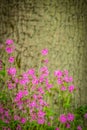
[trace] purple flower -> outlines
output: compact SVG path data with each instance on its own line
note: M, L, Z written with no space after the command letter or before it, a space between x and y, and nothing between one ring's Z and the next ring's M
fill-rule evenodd
M26 123L26 118L21 118L21 123L24 124Z
M48 49L44 49L41 51L42 55L47 55L48 53Z
M63 83L61 79L59 78L58 77L57 82L59 85Z
M28 91L29 90L24 90L23 93L24 96L27 96L29 94Z
M58 70L57 69L54 73L54 75L60 78L62 75L62 71Z
M45 120L44 118L38 118L37 122L39 123L37 124L44 124Z
M68 123L66 123L66 128L70 128L70 124Z
M73 121L75 117L74 118L74 114L70 113L68 113L67 116L67 120L69 121Z
M82 127L81 126L77 126L77 130L82 130Z
M85 113L84 116L85 119L87 119L87 113Z
M67 118L63 113L61 116L60 114L59 121L62 123L66 123L67 122Z
M9 54L13 53L15 48L14 46L11 47L7 46L6 48L6 52Z
M16 87L16 84L11 82L12 81L8 81L7 83L8 87L8 89L12 89Z
M19 125L17 125L16 130L22 130L21 126Z
M3 114L4 110L2 106L0 106L0 114Z
M30 103L30 107L33 107L31 108L36 107L36 103L37 102L33 101Z
M16 68L12 67L8 69L7 70L8 74L12 76L15 76L16 74Z
M20 117L18 115L14 115L14 120L20 120Z
M69 77L69 82L72 82L73 80L73 78L71 77Z
M47 66L42 67L40 69L41 74L42 72L43 77L48 76L49 72Z
M64 76L64 81L67 82L69 82L69 78L66 76L65 78Z
M37 85L38 84L38 80L37 77L33 77L32 82L33 85Z
M44 94L44 91L41 86L40 88L39 86L38 91L42 94Z
M47 64L49 62L48 59L45 59L44 62L45 63Z
M29 69L27 73L29 74L27 75L32 75L32 77L35 73L35 71L32 67L31 69Z
M66 89L65 85L64 87L63 85L61 88L62 91L65 91Z
M14 57L9 57L9 60L7 60L11 63L15 62L14 61Z
M40 110L38 113L38 117L42 118L43 117L45 116L45 112L44 112Z
M13 44L13 40L9 39L7 39L6 42L7 45L9 45Z
M58 127L54 130L60 130Z
M64 70L64 73L67 77L68 75L68 70Z
M73 92L74 88L74 85L72 85L68 87L69 92Z

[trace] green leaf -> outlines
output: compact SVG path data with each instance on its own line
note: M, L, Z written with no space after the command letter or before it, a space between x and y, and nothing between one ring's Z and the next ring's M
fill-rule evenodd
M67 88L68 84L69 83L64 82L64 86L66 86Z
M66 103L65 105L64 103L64 108L68 108L72 105Z
M44 111L45 111L47 116L51 116L54 115L54 111L53 110L46 107L44 107Z
M2 93L0 93L0 101L1 101L7 102L7 98L8 99L6 95Z
M7 126L7 124L1 120L0 121L0 126Z
M26 96L22 98L23 101L28 99L28 97Z
M0 75L2 75L4 77L6 73L5 74L5 70L0 70Z

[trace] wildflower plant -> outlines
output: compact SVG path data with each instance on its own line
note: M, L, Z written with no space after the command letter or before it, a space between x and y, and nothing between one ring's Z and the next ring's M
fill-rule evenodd
M13 40L9 39L7 39L4 48L4 55L0 60L0 82L1 80L0 86L1 84L0 91L1 91L0 96L0 126L2 130L30 130L62 130L71 129L75 128L74 124L75 116L70 109L71 105L72 94L76 89L72 82L73 82L73 78L69 75L67 70L62 71L60 70L55 70L53 76L54 76L51 80L50 77L50 73L48 67L49 60L48 59L48 55L49 51L45 48L46 49L41 50L41 63L39 67L38 71L37 71L33 68L28 69L26 72L21 73L19 66L16 60L17 59L14 54L15 48L15 46ZM62 113L58 113L58 117L56 117L56 113L54 108L53 105L53 96L54 98L53 92L58 94L58 111L61 107L63 109ZM76 126L78 130L81 129L80 126ZM84 116L84 118L87 118L87 112Z

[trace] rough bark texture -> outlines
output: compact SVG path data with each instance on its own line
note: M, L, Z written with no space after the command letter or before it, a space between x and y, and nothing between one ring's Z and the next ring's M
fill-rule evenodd
M21 64L22 70L27 70L27 68L32 67L37 67L39 63L39 58L38 60L39 52L44 48L48 48L49 50L49 56L50 62L49 67L51 72L52 72L56 69L62 69L60 70L68 69L70 73L74 78L74 82L75 86L80 87L80 89L77 94L78 95L74 95L74 102L75 106L80 105L87 103L86 93L87 91L87 39L87 35L86 37L87 31L87 0L0 0L0 38L1 42L3 42L8 38L9 38L13 39L15 43L17 48L16 50L17 54L20 54L21 58Z

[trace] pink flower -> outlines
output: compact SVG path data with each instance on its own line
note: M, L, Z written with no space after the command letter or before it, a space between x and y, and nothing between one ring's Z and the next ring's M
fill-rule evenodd
M33 86L34 85L38 84L38 80L37 77L34 77L32 81Z
M20 120L20 117L17 115L15 115L14 118L14 120Z
M23 91L20 90L17 94L18 97L21 98L23 97Z
M69 82L72 82L73 80L73 78L71 77L69 77Z
M65 76L63 80L66 82L69 82L69 78L66 76L66 78Z
M47 64L48 63L48 59L45 59L44 62L45 63Z
M15 83L18 83L20 81L16 78L14 79Z
M62 71L58 70L57 69L54 73L54 75L60 78L62 75Z
M65 91L66 89L65 85L64 87L63 85L61 88L62 91Z
M53 116L50 116L50 119L53 120L54 119Z
M59 78L58 77L57 82L60 86L62 83L63 83L61 79Z
M19 125L17 125L16 130L22 130L21 126Z
M58 127L54 130L60 130Z
M27 96L29 94L28 91L29 90L24 90L23 93L24 96Z
M87 113L85 113L84 118L87 119Z
M74 85L72 85L68 87L69 92L73 92L74 88Z
M67 120L69 121L73 121L75 117L74 118L74 114L70 113L68 113L67 116Z
M3 107L0 106L0 114L3 114L4 110Z
M48 49L44 49L41 51L42 55L47 55L48 53Z
M25 79L23 78L19 80L19 84L22 85L27 85L25 84L29 83L29 79L27 78Z
M30 107L36 107L36 103L37 102L33 101L30 103Z
M14 100L15 102L20 101L20 100L23 96L23 91L20 90L17 94Z
M13 44L13 40L9 39L7 39L6 42L7 45L9 45Z
M82 127L81 126L77 126L77 130L82 130Z
M45 67L41 67L40 70L41 73L43 77L50 75L49 74L49 72L47 66L43 66Z
M45 120L44 118L38 118L37 122L39 123L37 124L44 124Z
M41 86L40 88L39 86L38 91L42 94L44 94L44 91Z
M21 118L21 123L24 124L26 123L26 118Z
M36 113L34 113L30 112L30 114L31 120L29 121L37 120L36 119L37 116Z
M48 70L47 66L44 66L40 68L40 72L44 73L48 71Z
M7 86L8 84L8 89L12 89L16 87L16 84L11 82L12 81L8 81Z
M8 124L9 122L9 120L5 119L4 122Z
M9 128L5 127L4 126L2 130L12 130Z
M9 54L13 53L15 48L14 46L11 47L7 46L6 48L6 52Z
M64 70L64 73L67 77L68 75L68 70Z
M9 111L5 111L5 116L8 117L9 117Z
M44 112L40 110L38 113L38 117L43 118L45 116L45 112Z
M43 99L39 99L39 103L40 105L44 105L44 103Z
M37 98L37 95L35 94L34 93L33 97L36 101Z
M48 126L51 126L51 124L52 123L48 122Z
M7 60L11 63L15 62L14 61L14 57L9 57L9 60Z
M7 130L11 130L9 127Z
M66 123L67 122L67 118L63 113L61 116L60 114L59 121L62 123Z
M70 128L70 124L68 122L66 125L66 128Z
M34 75L35 74L35 70L32 68L33 69L29 69L27 73L29 74L27 75Z
M23 73L22 76L24 79L28 79L28 73Z
M50 89L54 86L51 84L47 83L46 86L48 87L46 87L49 92L50 92Z
M40 83L44 81L44 76L42 74L39 78L39 81Z
M12 68L7 69L8 75L15 76L16 74L16 68L10 67Z

